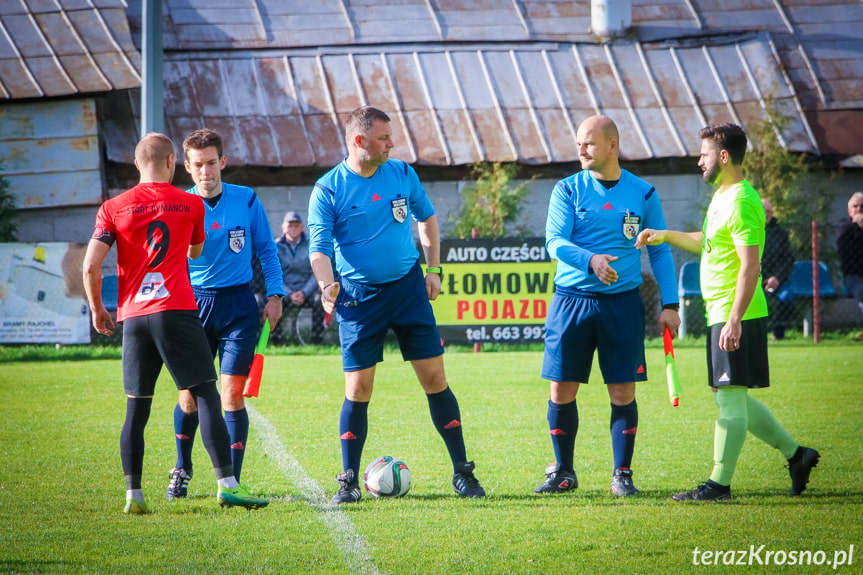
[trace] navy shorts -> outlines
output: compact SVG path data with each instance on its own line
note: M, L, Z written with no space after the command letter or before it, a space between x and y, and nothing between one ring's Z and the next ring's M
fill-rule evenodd
M254 357L258 332L261 326L260 316L254 294L247 284L222 288L207 289L197 287L193 288L212 357L218 353L221 374L247 376Z
M155 385L164 363L179 389L187 389L205 383L215 383L216 375L211 354L197 312L193 310L172 310L144 316L128 318L123 322L122 359L124 388L127 395L138 397L154 396Z
M338 315L341 346L344 371L355 371L372 367L383 360L384 339L388 330L392 328L398 340L403 359L409 361L425 359L442 355L444 351L431 306L425 287L425 280L418 263L403 278L389 283L372 285L355 283L342 278L336 308Z
M588 383L595 349L598 353L599 365L606 384L626 383L647 380L644 346L645 325L643 304L638 289L616 294L598 294L556 285L546 321L545 347L541 377L550 381Z
M719 347L719 337L724 323L710 325L710 336L707 341L708 382L711 387L740 386L752 389L769 387L768 338L768 317L741 321L741 335L738 349L732 352L722 351Z

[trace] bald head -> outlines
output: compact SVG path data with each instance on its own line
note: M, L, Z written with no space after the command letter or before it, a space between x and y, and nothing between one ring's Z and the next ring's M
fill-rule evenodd
M863 191L857 191L850 197L847 205L849 217L853 219L857 216L863 215Z
M594 115L584 120L580 125L577 132L577 142L579 157L582 169L590 170L596 178L606 180L618 180L620 176L619 159L619 132L614 122L609 117L602 115Z
M769 223L773 217L773 206L771 202L766 198L762 198L761 202L765 212L766 222Z
M585 126L588 129L594 130L602 134L605 139L619 141L619 133L616 125L612 119L603 115L595 115L585 119L581 126Z
M138 143L135 149L135 163L141 175L141 182L158 182L169 183L173 178L176 160L175 148L172 140L163 134L152 132L145 135Z

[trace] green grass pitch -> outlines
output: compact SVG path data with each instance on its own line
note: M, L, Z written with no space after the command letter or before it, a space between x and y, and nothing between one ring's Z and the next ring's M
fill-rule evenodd
M445 356L448 379L460 402L468 453L489 496L482 500L460 500L451 490L451 468L444 446L431 424L427 403L409 365L390 352L378 367L363 466L379 455L397 455L409 464L414 482L408 496L395 500L370 500L339 509L328 507L340 468L338 420L344 384L338 355L268 355L260 397L252 400L252 427L242 480L254 492L273 498L265 510L219 509L214 472L200 440L195 447L195 474L187 501L164 501L167 473L176 459L171 416L177 392L165 373L160 380L146 436L144 490L154 514L138 518L122 515L125 489L119 455L119 437L125 411L119 359L9 361L0 365L0 573L441 573L863 573L863 345L771 345L772 388L753 391L798 440L821 451L822 459L802 497L788 497L790 482L781 455L750 436L739 461L730 502L681 504L669 497L706 479L712 466L713 424L717 411L705 382L704 349L680 346L677 362L684 389L678 409L669 404L661 349L648 348L648 383L638 386L640 418L633 470L640 496L619 500L610 496L611 457L608 398L595 367L592 382L579 391L580 428L576 448L576 466L580 487L575 492L552 497L532 495L553 455L545 419L549 385L540 379L541 352L449 353ZM824 565L723 565L729 551L748 551L752 545L776 552L823 552ZM723 552L718 566L693 565L695 548ZM851 565L826 565L854 545Z

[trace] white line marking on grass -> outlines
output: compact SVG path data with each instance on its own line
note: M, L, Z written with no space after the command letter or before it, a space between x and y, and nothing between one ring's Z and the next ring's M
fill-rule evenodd
M264 452L275 461L279 469L299 490L302 497L313 507L317 509L322 520L330 532L335 543L344 556L350 571L376 575L380 573L368 554L365 543L346 514L327 500L324 490L316 481L307 474L295 457L290 454L280 440L276 428L254 408L247 403L246 407L260 441Z

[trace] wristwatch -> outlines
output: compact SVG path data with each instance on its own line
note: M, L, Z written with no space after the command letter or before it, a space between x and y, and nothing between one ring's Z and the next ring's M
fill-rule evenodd
M429 273L435 273L439 275L442 279L443 274L442 273L442 266L435 267L427 266L426 271L427 275Z

